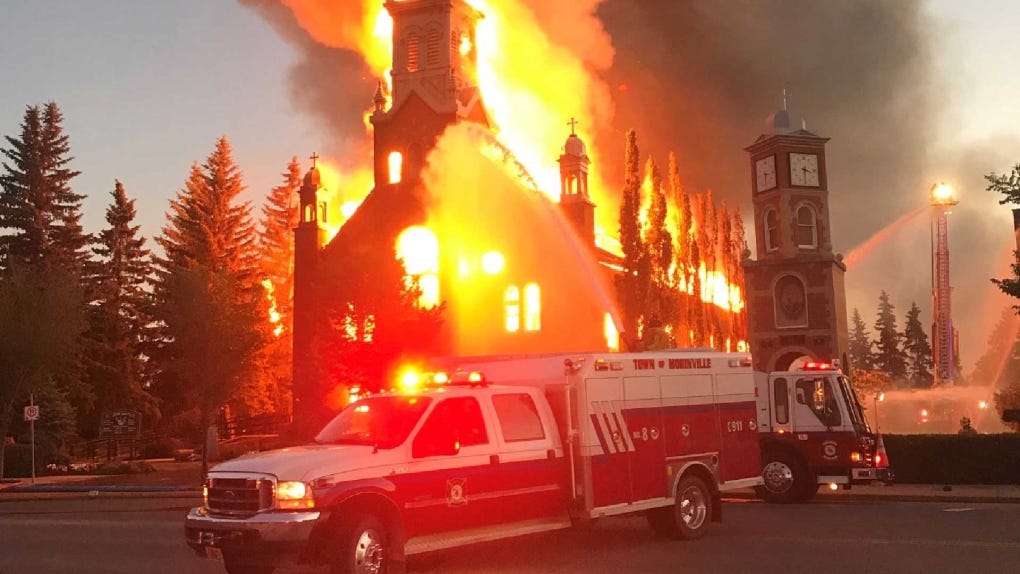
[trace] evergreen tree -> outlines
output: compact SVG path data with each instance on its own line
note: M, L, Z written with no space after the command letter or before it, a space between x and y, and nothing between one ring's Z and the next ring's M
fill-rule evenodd
M59 265L71 271L81 284L86 268L90 240L80 225L82 196L71 191L70 181L80 173L67 167L71 163L69 140L62 127L63 117L57 105L51 101L42 107L29 106L24 114L19 137L6 136L9 147L0 150L7 161L3 161L3 172L0 176L0 229L5 228L13 232L0 236L0 252L4 267L15 261L32 264L44 261L49 265Z
M250 204L238 200L244 189L242 176L232 157L230 145L226 137L221 137L203 165L193 166L183 189L171 203L167 222L156 240L165 253L155 261L156 279L154 290L159 318L163 321L162 343L155 357L160 366L160 394L177 412L199 404L203 424L213 420L211 409L223 407L220 397L231 397L233 406L246 408L250 405L260 408L269 402L266 379L256 360L269 333L268 304L261 281L260 257ZM228 364L216 370L230 375L229 379L212 381L209 376L196 377L188 360L189 354L198 352L187 338L195 333L190 312L207 312L212 316L224 317L239 334L233 352L219 357ZM217 387L212 401L194 402L194 396L208 384ZM256 343L250 343L246 338L249 332L259 334ZM206 297L205 301L188 301L185 297ZM216 331L200 331L203 338ZM205 355L191 359L205 361Z
M643 297L640 273L645 261L640 222L641 194L640 157L636 133L632 130L627 133L625 152L625 178L619 217L621 247L623 252L625 272L616 278L617 290L625 331L621 336L629 338L631 347L637 335Z
M260 230L263 282L272 305L273 336L267 346L264 361L267 373L275 387L274 396L275 410L280 413L290 409L290 385L292 360L293 286L294 230L298 223L299 213L294 199L299 192L302 182L298 160L294 156L283 174L283 182L271 191L262 209Z
M919 317L921 311L916 302L912 302L911 307L908 311L906 318L904 331L902 335L903 349L906 359L906 371L907 379L913 388L930 388L933 383L932 367L933 363L932 349Z
M151 303L146 287L150 280L149 252L145 247L145 239L139 236L139 225L133 225L136 213L134 200L128 198L122 183L116 180L111 202L106 212L107 226L99 235L93 251L99 259L90 282L94 285L94 300L90 308L90 326L87 336L86 378L97 401L97 408L82 414L81 426L85 435L97 433L102 409L129 408L142 412L147 422L155 422L159 415L155 400L146 388L144 347L150 339Z
M865 371L870 371L874 369L874 359L872 349L873 344L870 338L865 324L858 309L854 308L851 320L852 324L849 341L849 353L853 368Z
M1020 387L1020 356L1014 356L1014 349L1020 336L1020 322L1010 308L1003 308L999 320L988 337L984 354L977 360L973 373L973 380L976 385L997 386L1008 386L1012 382L1016 382Z
M732 285L738 268L734 263L732 229L727 204L723 201L717 215L717 222L716 226L718 230L720 259L719 260L719 267L726 279L728 285ZM727 293L730 307L724 312L720 311L720 320L724 349L728 340L730 344L728 350L734 350L736 341L734 330L734 319L732 293Z
M875 359L875 367L889 375L897 383L902 382L906 376L906 365L905 358L900 346L901 337L897 328L894 307L890 302L888 294L884 290L881 292L875 327L877 335Z
M1013 167L1012 173L999 175L993 172L984 177L988 183L987 190L999 193L1003 197L999 200L1000 205L1010 204L1015 205L1020 205L1020 162ZM1020 251L1016 251L1015 260L1011 266L1012 276L1004 279L992 279L993 283L997 285L1002 291L1014 299L1020 299ZM1016 313L1020 314L1020 304L1016 304L1012 307Z
M700 218L703 211L703 197L699 194L692 198L692 212L694 216L692 236L690 240L691 282L691 300L689 321L693 335L693 344L697 347L707 346L709 342L702 279L705 269L703 258L707 236L703 223Z
M678 306L675 286L672 280L672 268L674 259L672 234L667 227L668 215L668 203L662 174L653 159L649 157L646 171L650 201L645 239L649 276L649 300L643 313L647 322L656 321L659 327L674 324L678 316ZM663 332L660 338L665 340L665 332Z
M73 414L64 391L54 382L73 368L79 355L80 337L85 328L81 291L74 276L65 270L40 264L30 266L14 260L8 269L0 275L0 380L0 437L6 438L9 429L16 428L16 420L20 420L21 407L27 403L28 395L38 393L45 420L43 429L53 430L39 437L40 454L51 452L73 427ZM0 469L3 469L3 449L0 447Z

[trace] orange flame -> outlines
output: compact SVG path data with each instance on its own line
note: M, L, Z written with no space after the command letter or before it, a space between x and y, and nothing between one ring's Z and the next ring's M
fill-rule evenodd
M263 279L262 284L266 292L266 296L270 304L268 314L270 324L274 325L273 333L277 338L281 335L284 329L282 322L282 316L278 310L275 294L275 287L270 279Z

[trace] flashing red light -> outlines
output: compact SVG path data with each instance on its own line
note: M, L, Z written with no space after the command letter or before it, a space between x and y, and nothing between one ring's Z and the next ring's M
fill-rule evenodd
M882 435L878 435L876 450L874 459L876 468L885 468L889 467L888 453L887 454Z
M804 365L803 370L831 370L834 368L833 364L824 362L808 362Z

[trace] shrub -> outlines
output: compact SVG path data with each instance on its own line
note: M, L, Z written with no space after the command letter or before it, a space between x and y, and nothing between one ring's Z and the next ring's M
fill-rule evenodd
M1020 434L984 434L980 435L883 435L890 462L895 471L897 482L931 484L1020 484Z
M174 458L177 450L184 448L184 442L178 439L170 437L164 437L161 440L143 445L139 450L139 457L144 459L163 458Z

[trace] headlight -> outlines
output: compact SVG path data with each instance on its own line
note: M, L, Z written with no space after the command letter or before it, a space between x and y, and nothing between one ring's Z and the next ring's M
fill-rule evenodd
M314 501L312 489L306 484L302 482L292 481L278 482L276 489L276 505L278 509L285 509L289 510L314 508Z

